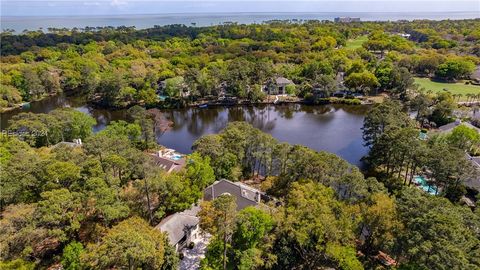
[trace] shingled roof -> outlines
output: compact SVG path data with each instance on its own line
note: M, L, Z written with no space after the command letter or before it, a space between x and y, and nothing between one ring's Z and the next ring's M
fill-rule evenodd
M260 202L261 196L265 194L258 190L246 185L239 182L233 182L223 179L215 182L204 190L204 200L208 201L214 199L223 194L228 194L236 197L237 210L241 210L249 206L255 206Z
M275 83L278 85L287 85L294 84L293 81L290 80L286 78L282 77L276 77L275 79Z
M200 206L193 206L193 207L182 212L173 214L167 217L160 222L155 228L167 233L170 244L174 246L185 236L185 228L190 228L196 226L199 222L199 218L196 216L200 209Z

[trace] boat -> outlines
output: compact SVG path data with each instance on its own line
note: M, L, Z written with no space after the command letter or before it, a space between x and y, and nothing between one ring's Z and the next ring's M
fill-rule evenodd
M206 108L209 106L207 105L209 104L206 103L198 105L198 108Z

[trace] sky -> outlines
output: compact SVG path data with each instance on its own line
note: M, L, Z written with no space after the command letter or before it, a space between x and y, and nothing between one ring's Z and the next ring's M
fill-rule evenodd
M1 16L68 16L101 15L148 14L189 13L234 13L243 12L247 13L256 12L447 12L478 11L480 18L480 0L445 0L441 1L431 0L337 0L302 0L298 1L286 0L263 0L259 1L247 0L242 1L236 0L210 0L206 1L196 0L1 0Z

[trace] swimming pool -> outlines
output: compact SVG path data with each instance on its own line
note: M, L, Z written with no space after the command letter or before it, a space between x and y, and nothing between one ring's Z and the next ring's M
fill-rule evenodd
M181 155L175 154L170 157L172 160L178 160L184 157L182 156L184 155Z
M414 176L414 177L413 181L418 184L419 184L422 189L426 192L430 194L435 195L438 193L438 189L437 187L433 185L429 185L427 181L424 177L420 176Z

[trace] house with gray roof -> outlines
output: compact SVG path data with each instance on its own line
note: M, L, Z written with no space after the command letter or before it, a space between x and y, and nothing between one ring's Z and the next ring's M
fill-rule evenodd
M287 94L287 86L291 85L295 85L292 81L286 78L279 76L269 80L262 88L265 93L271 95L283 95Z
M446 133L450 132L455 128L458 126L463 125L467 126L467 127L475 129L478 132L480 132L480 129L468 122L464 122L459 119L457 119L457 120L451 123L438 127L438 131L442 133Z
M82 140L80 139L74 139L73 142L69 142L63 141L56 144L52 146L52 148L56 148L60 146L65 146L74 148L83 146L82 145Z
M236 197L237 209L239 211L249 206L257 206L261 201L266 199L266 195L262 192L247 185L243 184L239 182L234 182L224 179L215 182L204 190L204 195L203 199L206 201L210 201L224 194L232 195Z
M476 169L477 170L477 174L464 182L465 186L469 187L469 188L477 191L480 192L480 177L478 174L479 171L480 173L480 157L473 157L467 154L467 159L469 159L472 164Z
M176 213L169 216L163 219L155 228L167 234L169 242L175 249L178 252L192 242L200 238L199 218L197 217L200 207L198 206L193 206L193 207L182 212Z
M480 84L480 65L478 65L475 71L472 73L470 77L477 85Z

